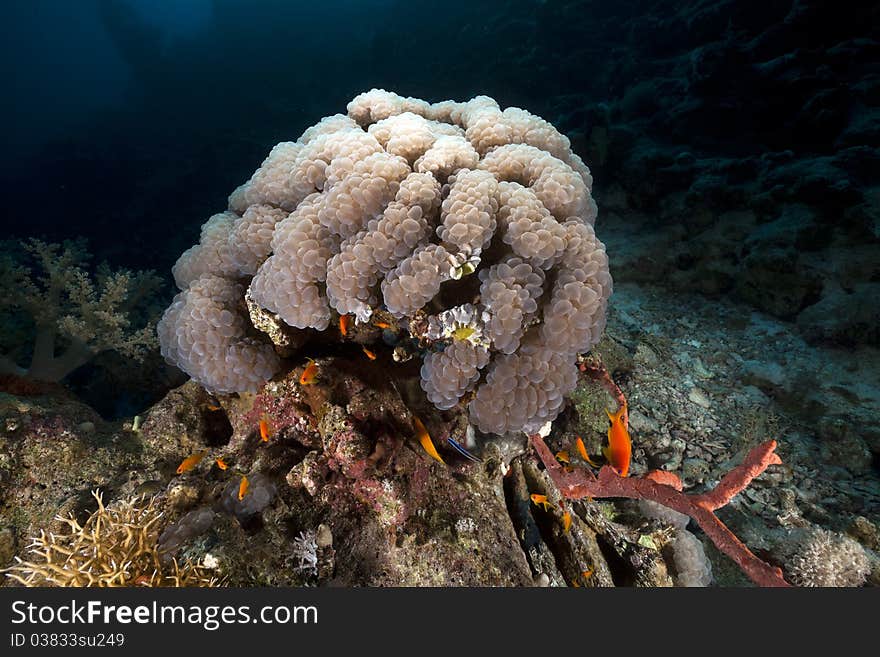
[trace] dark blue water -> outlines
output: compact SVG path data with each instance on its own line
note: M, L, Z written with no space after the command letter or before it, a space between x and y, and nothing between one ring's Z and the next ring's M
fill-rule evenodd
M635 203L653 207L674 191L724 197L724 188L764 174L759 157L835 154L843 147L876 147L876 11L867 2L843 12L824 2L488 2L332 1L319 3L282 1L198 0L181 4L142 0L4 2L3 74L6 100L0 110L6 131L2 180L8 231L15 235L43 234L55 240L79 233L114 261L166 270L184 245L191 244L201 219L220 207L227 192L247 177L272 144L296 137L303 128L340 109L354 94L377 85L432 100L466 99L480 92L540 114L568 133L603 185L620 181ZM833 182L831 205L864 201L857 191L876 170L876 154L862 153ZM712 165L693 166L693 158L722 156L739 159L692 191L691 187ZM652 177L652 189L638 188L645 173ZM597 144L596 131L611 135L609 144ZM821 204L825 189L808 200Z

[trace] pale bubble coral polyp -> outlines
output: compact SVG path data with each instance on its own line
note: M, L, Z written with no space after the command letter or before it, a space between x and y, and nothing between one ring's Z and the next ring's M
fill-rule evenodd
M604 246L592 231L597 212L589 169L571 149L569 140L545 120L519 108L501 109L493 99L481 95L469 101L433 103L374 88L350 101L346 115L332 115L305 131L298 141L278 144L248 182L231 193L228 210L211 218L203 227L200 242L181 256L173 270L180 292L158 326L163 355L207 388L219 392L253 391L280 369L281 361L268 341L259 339L245 312L244 295L294 328L326 330L336 314L352 314L364 322L380 307L401 319L424 313L436 339L421 367L422 387L437 408L452 408L467 395L471 422L484 433L532 431L556 417L577 381L576 355L590 350L604 330L607 302L613 288Z

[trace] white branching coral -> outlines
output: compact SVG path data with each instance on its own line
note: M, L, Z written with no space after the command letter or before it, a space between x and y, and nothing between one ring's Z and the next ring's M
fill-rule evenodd
M29 265L10 255L0 258L0 272L9 285L0 302L0 309L21 312L29 315L33 320L35 337L29 367L19 366L11 355L0 355L0 373L9 373L44 381L59 381L103 351L114 350L135 361L142 361L147 353L158 346L153 325L132 328L133 317L161 285L161 280L151 272L112 271L105 265L98 267L93 278L84 267L89 257L82 242L65 242L62 246L33 239L23 243L25 258L30 260Z
M466 102L429 103L374 88L350 101L347 114L325 118L295 141L278 144L248 182L231 194L228 209L205 223L199 244L184 253L173 270L181 291L159 327L163 354L211 390L250 391L280 367L246 329L245 305L225 296L241 294L295 329L327 330L337 313L366 322L380 309L400 320L429 314L429 338L439 342L425 356L421 370L423 390L438 408L451 408L473 392L468 408L474 425L484 432L501 433L533 429L555 418L576 381L576 356L596 344L604 327L607 302L613 288L604 247L593 231L597 207L591 196L592 176L583 161L571 151L569 140L546 121L520 108L501 109L493 99L481 95ZM227 286L211 283L225 300L211 305L203 278L228 280ZM244 339L250 350L237 352Z
M66 531L59 533L42 531L30 541L28 559L16 558L16 564L5 571L8 578L24 586L95 587L144 586L157 587L217 586L218 580L206 567L187 561L181 563L171 559L163 559L157 544L162 514L155 497L148 499L141 497L119 501L105 507L101 492L94 491L92 495L98 503L98 509L82 524L71 516L59 516L55 519L66 526Z
M307 577L316 577L318 573L318 553L317 534L315 530L307 530L302 532L292 540L292 558L298 563L293 568Z

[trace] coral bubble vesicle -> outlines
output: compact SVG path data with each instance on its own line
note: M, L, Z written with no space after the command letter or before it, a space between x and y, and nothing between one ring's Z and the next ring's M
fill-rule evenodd
M427 332L415 336L422 346L421 385L429 400L441 410L466 403L472 423L486 434L533 430L556 417L576 382L576 355L588 351L601 337L612 287L605 248L593 231L596 211L589 168L571 150L569 140L546 121L520 108L501 109L493 99L481 95L466 102L429 102L374 88L349 102L346 113L324 118L295 141L277 144L251 178L230 195L228 208L205 222L199 243L183 253L173 269L180 291L158 325L163 356L211 391L252 392L281 369L282 361L268 337L255 328L247 312L252 302L295 330L326 330L338 315L350 315L365 323L379 310L399 318L401 327L427 326ZM338 339L335 331L327 331L327 340Z

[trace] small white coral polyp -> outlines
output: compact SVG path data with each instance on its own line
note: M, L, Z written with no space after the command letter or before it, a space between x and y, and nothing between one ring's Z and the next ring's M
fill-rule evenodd
M557 415L576 383L576 355L589 350L604 331L607 302L613 288L605 249L592 230L597 211L591 195L592 178L586 164L571 150L569 140L544 119L518 108L501 109L493 99L481 95L466 102L430 103L374 88L349 102L347 115L329 116L304 132L298 141L278 144L248 182L231 193L228 209L203 225L200 243L183 254L173 269L181 290L158 326L163 355L211 391L228 392L252 391L281 368L272 345L256 337L245 311L244 294L295 329L327 330L335 314L352 314L364 322L380 307L401 319L424 312L438 340L421 370L423 389L439 408L450 408L473 391L468 407L472 422L485 433L532 431Z

